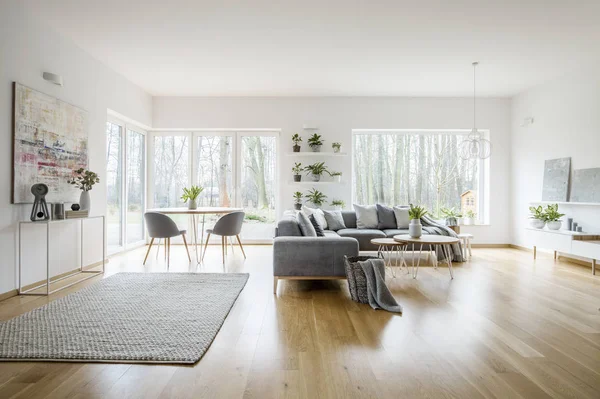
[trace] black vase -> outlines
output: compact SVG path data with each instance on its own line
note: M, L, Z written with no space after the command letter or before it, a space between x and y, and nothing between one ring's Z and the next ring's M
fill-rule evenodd
M299 210L297 211L301 210L302 206L302 204L300 203L295 203L294 206L295 210Z
M298 145L294 145L293 148L293 152L300 152L301 147Z
M294 175L293 178L294 178L294 182L301 182L302 175Z

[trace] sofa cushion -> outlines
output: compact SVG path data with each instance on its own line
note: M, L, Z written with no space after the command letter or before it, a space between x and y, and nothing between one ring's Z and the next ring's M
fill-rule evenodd
M362 229L377 229L378 222L377 211L377 207L374 205L362 205L354 204L353 206L356 212L357 224L357 228Z
M312 223L311 222L308 216L303 212L299 212L297 217L298 219L298 223L303 236L312 237L316 237L317 235Z
M341 211L331 211L323 210L324 216L327 222L328 229L334 231L346 228L343 217Z
M405 207L395 206L393 209L395 216L396 222L396 226L394 226L398 229L408 229L408 227L410 220L408 214L409 208Z
M315 215L315 217L317 221L321 226L323 230L328 229L327 221L326 221L323 210L316 208L310 208L303 205L302 207L302 211L308 216L312 215L311 214Z
M344 225L345 223L346 228L357 228L357 225L356 212L352 210L342 210L341 213L344 220Z
M375 238L385 238L386 236L384 232L380 230L374 229L366 229L349 228L345 229L337 230L337 234L342 237L349 237L357 239L361 250L370 250L374 247L377 249L377 246L372 245L370 241Z
M397 228L396 220L395 215L394 209L388 206L380 204L376 204L377 214L378 220L378 224L377 228L381 230Z
M311 214L309 217L309 219L313 226L318 237L322 237L324 236L324 232L323 229L315 217L315 214Z
M328 230L324 230L323 232L325 237L331 237L329 238L337 237L341 237L334 231Z

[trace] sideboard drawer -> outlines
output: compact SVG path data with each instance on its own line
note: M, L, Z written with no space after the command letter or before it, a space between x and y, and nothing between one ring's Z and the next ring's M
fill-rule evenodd
M594 259L600 259L600 242L596 241L586 241L574 240L572 243L572 253L579 256L586 257Z
M568 235L554 233L543 230L536 231L534 230L530 230L531 245L546 249L555 250L561 252L570 252L572 245L572 237Z

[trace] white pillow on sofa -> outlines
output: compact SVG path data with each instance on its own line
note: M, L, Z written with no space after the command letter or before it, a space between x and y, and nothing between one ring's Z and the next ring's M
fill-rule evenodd
M361 205L353 204L356 214L357 220L356 224L358 229L377 229L378 225L378 220L377 209L376 205Z
M394 206L393 208L396 219L397 227L399 229L408 229L409 225L410 222L408 213L409 209L410 208L406 207Z
M315 218L319 224L323 229L323 230L327 230L328 228L327 222L325 218L323 210L316 208L310 208L303 205L302 207L302 211L306 213L307 216L314 215Z

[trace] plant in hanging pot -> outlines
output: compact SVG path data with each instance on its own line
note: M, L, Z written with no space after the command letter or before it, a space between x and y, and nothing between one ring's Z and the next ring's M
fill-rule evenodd
M341 200L332 200L330 204L334 209L335 210L342 210L345 206L345 202Z
M301 147L299 143L303 142L302 141L302 139L297 132L292 137L292 142L294 143L293 148L293 152L300 152Z
M531 221L530 223L531 227L538 229L542 229L545 226L546 222L546 216L541 205L537 207L530 206L532 207L529 207L530 213L530 217Z
M324 162L317 162L315 163L307 166L303 169L306 171L310 174L313 181L316 182L320 181L321 177L324 173L329 173L329 172L326 167Z
M445 224L448 226L458 226L458 218L462 218L462 214L457 210L453 207L451 208L442 208L441 211L442 214L445 218Z
M308 143L311 148L312 152L320 152L321 147L323 144L322 136L316 133L315 133L308 139Z
M339 153L341 150L341 143L337 142L333 142L335 143L332 143L332 148L334 153Z
M319 208L324 204L327 197L325 194L320 191L314 188L310 190L309 191L304 197L310 202L317 208Z
M302 174L301 174L304 169L301 163L296 162L293 168L292 169L294 182L301 182Z
M301 210L302 206L302 200L303 196L302 192L301 192L298 191L293 194L294 202L294 206L295 210Z
M341 182L342 172L334 172L330 173L330 175L333 179L333 181L339 183Z
M560 219L565 215L558 212L558 204L551 204L546 207L544 214L547 227L551 230L558 230L562 227L562 222Z
M464 215L463 222L464 225L473 225L477 216L477 214L472 210L467 210Z
M409 228L409 236L413 238L417 238L421 237L422 233L422 227L420 219L428 213L424 207L419 206L415 206L411 203L408 213L410 221Z
M95 184L101 182L97 174L83 168L78 169L73 171L73 177L67 180L67 183L74 185L82 191L80 195L80 203L79 201L80 210L90 210L91 206L91 202L89 192Z
M183 201L188 203L188 209L197 209L197 200L200 194L204 189L200 186L193 185L189 188L183 188L183 194L181 198Z

